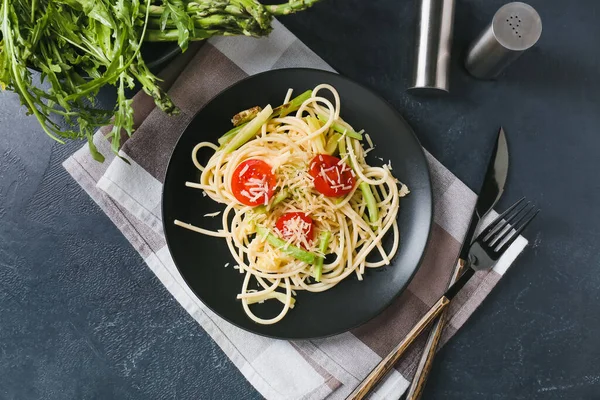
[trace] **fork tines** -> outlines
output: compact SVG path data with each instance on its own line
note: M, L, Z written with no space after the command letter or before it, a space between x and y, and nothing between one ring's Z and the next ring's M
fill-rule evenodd
M529 201L525 202L525 197L523 197L501 214L482 232L480 236L488 247L501 254L507 250L509 246L513 243L522 232L532 221L540 211L536 206Z

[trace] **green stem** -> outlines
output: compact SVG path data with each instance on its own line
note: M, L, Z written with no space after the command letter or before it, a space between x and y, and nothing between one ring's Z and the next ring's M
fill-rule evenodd
M331 237L331 231L322 231L319 237L319 250L323 255L327 250ZM322 257L318 257L314 265L314 277L316 282L320 282L321 280L323 264L324 264L324 256Z
M150 42L177 42L179 35L179 31L176 29L166 30L164 31L152 29L148 29L144 38L145 41ZM223 34L223 31L215 30L202 30L196 29L194 32L194 37L190 36L189 40L204 40L216 35Z
M362 182L358 185L361 191L366 202L369 218L370 223L373 224L377 223L379 216L379 210L377 206L377 203L374 196L371 188L369 184L365 182Z
M334 134L330 136L326 143L325 148L325 152L330 155L335 155L336 151L338 148L338 144L341 137L341 134L337 133L334 133Z
M359 187L366 202L369 215L369 220L373 225L378 221L379 217L379 210L371 188L369 184L365 182L360 182ZM340 157L343 158L347 152L345 138L339 142L339 147ZM348 156L347 163L352 169L356 171L356 167L349 156Z
M274 109L274 115L282 118L288 115L293 112L297 111L305 101L309 99L312 95L312 90L307 90L293 99L292 99L287 103L280 106Z
M190 16L195 28L198 28L206 30L215 29L227 29L236 32L252 31L252 25L256 22L250 18L245 18L237 16L224 14L217 14L201 17L191 14ZM149 27L153 29L162 29L162 21L156 17L149 18ZM165 26L169 30L176 29L176 22L171 19L168 19Z
M288 198L290 194L288 190L286 188L282 188L277 195L276 195L271 204L270 207L273 207L277 205Z
M290 14L302 11L313 6L313 5L321 0L291 0L287 3L280 4L276 5L270 5L266 6L267 11L271 14L275 16L289 15Z
M269 230L261 226L257 226L257 235L264 238L273 246L277 248L281 251L295 258L308 264L313 264L317 258L316 254L307 251L293 245L288 245L286 241L280 238L269 232Z
M207 5L191 2L185 5L186 12L192 17L196 16L199 17L204 17L216 14L223 14L223 13L239 17L248 17L249 15L238 6L230 4L222 5L219 4L215 5L211 3ZM149 13L151 17L161 17L166 12L166 8L161 5L151 5ZM145 6L140 6L140 12L145 13Z
M11 27L8 26L9 16L9 0L3 0L3 19L2 30L4 33L5 53L11 57L11 66L14 82L18 88L18 90L21 95L21 100L27 103L27 105L31 113L35 115L46 134L63 145L65 143L54 134L48 127L45 122L47 118L41 115L37 108L35 107L34 102L20 77L22 76L17 69L21 67L15 56L13 39L10 33Z
M253 0L229 0L231 5L237 6L241 9L245 11L253 17L262 29L267 31L271 29L271 25L272 15L266 10L265 6L257 1Z
M239 125L233 128L218 139L219 145L223 146L229 142L233 136L235 136L243 127L247 125L247 123L241 125Z
M269 120L271 116L273 111L270 105L267 105L257 116L240 130L228 143L224 150L225 154L230 153L236 150L247 142L255 137L260 130L263 124L264 124Z

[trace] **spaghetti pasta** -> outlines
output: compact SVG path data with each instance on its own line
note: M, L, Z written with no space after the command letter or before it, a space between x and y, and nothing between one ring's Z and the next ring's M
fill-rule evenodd
M239 298L248 317L260 324L272 324L281 320L294 305L294 291L321 292L330 289L353 273L362 281L366 269L388 265L400 246L397 216L401 197L408 193L408 189L393 176L389 165L378 167L367 164L364 156L375 146L367 135L369 149L365 150L358 139L363 136L340 118L340 97L333 86L323 84L314 88L308 97L292 110L291 90L287 93L283 106L271 111L270 105L265 108L271 113L255 132L246 127L236 132L234 138L222 138L243 144L229 147L225 139L221 147L209 142L198 143L192 151L192 161L201 173L200 182L187 182L185 186L202 190L215 201L226 205L222 215L222 230L211 231L176 220L175 224L202 234L224 238L241 274L245 274ZM280 314L270 319L260 318L251 311L250 304L276 299L283 304ZM204 147L216 151L204 166L199 162L197 154ZM383 247L382 240L388 233L392 235L392 245L388 250ZM333 102L319 94L326 90L332 94ZM252 279L258 284L259 290L249 289Z

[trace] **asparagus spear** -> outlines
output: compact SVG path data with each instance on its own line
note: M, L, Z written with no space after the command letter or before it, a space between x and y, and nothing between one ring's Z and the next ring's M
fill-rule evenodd
M370 185L365 182L361 182L359 185L359 189L360 189L366 202L368 212L369 216L369 221L373 224L377 222L379 218L379 210ZM340 157L346 156L346 143L344 139L339 142L339 147ZM350 166L352 168L356 171L356 167L348 156L347 162Z
M263 237L272 245L276 247L285 253L295 258L308 264L313 264L318 255L307 251L293 245L288 245L287 242L280 238L269 232L269 230L261 226L257 226L256 229L259 236Z
M292 112L297 111L304 102L312 96L312 90L308 90L291 100L287 103L280 106L274 109L274 116L284 117L288 115Z
M329 137L325 146L325 152L330 155L335 155L335 154L338 149L338 144L342 134L336 133Z
M286 188L282 188L274 198L272 204L271 202L271 207L273 207L285 200L285 199L289 197L290 193L289 192Z
M278 16L282 15L286 15L297 12L302 11L310 7L316 3L321 0L290 0L289 2L277 5L272 5L266 6L267 10L273 15Z
M256 135L261 128L263 124L267 122L271 116L273 111L271 106L267 105L257 116L240 130L229 142L226 146L225 151L226 153L230 153L234 151L256 136Z
M327 250L331 237L331 231L322 231L319 237L319 251L324 254ZM324 261L324 257L318 257L315 262L314 267L314 275L316 282L320 282L322 274L322 270Z
M241 129L247 125L247 123L243 123L243 124L237 126L233 128L218 139L218 143L222 146L229 142L233 136L235 136Z
M273 199L273 200L268 206L262 205L256 207L252 210L256 213L265 213L270 209L271 209L289 197L290 193L287 189L283 188L277 194Z
M310 91L305 92L293 99L289 102L278 107L273 110L272 117L284 116L299 109L303 102L307 99L312 95L312 91L308 90ZM240 128L244 126L248 123L244 123L232 129L226 133L218 139L219 144L223 146L230 141L232 137L236 135L242 129ZM256 114L252 113L253 114L252 119L259 113L257 112ZM245 111L255 110L256 107Z
M375 224L379 218L379 210L377 206L377 203L372 192L371 186L367 182L362 182L358 185L365 199L369 216L369 220L371 224Z
M261 106L256 106L243 111L242 111L232 117L232 123L234 126L238 126L248 122L255 118L262 110Z

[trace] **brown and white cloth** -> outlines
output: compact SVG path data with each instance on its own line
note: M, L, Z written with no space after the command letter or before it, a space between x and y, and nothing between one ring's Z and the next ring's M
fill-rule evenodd
M432 177L435 206L433 231L422 266L405 292L384 313L365 325L344 334L320 340L294 341L275 340L252 334L233 326L213 313L199 301L186 285L173 263L162 232L160 207L162 184L169 156L179 136L196 111L223 89L249 75L271 69L290 67L307 67L333 70L329 66L279 23L275 20L275 28L270 37L259 39L241 37L212 39L201 46L195 46L170 65L163 73L170 95L183 112L177 117L169 117L156 108L145 94L136 94L134 102L137 131L121 148L122 156L130 160L130 165L111 155L110 146L99 131L94 138L99 150L108 157L103 164L92 161L86 145L65 161L63 166L114 222L173 296L210 335L254 387L267 399L343 399L402 338L444 291L450 276L477 196L441 164L428 154ZM528 241L520 237L492 271L477 274L453 302L442 344L452 337L493 288L526 245ZM371 396L375 399L397 399L407 388L420 354L422 339Z

